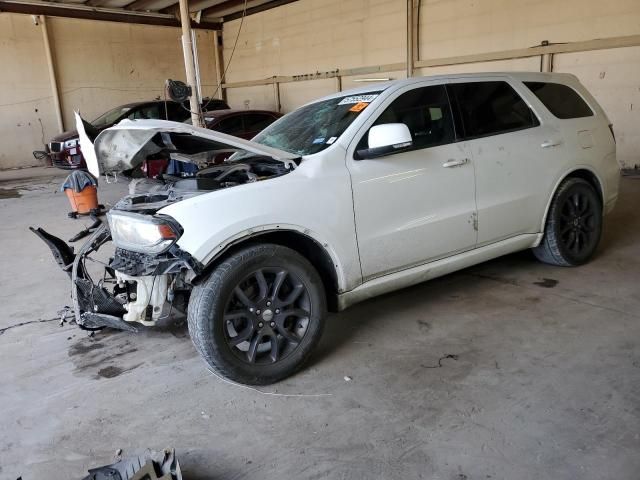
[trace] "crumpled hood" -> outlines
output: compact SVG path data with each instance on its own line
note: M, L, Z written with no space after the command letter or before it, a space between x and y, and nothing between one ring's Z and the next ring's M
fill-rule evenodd
M84 130L81 119L78 114L76 120L80 137L81 145L90 172L97 176L101 173L109 173L120 172L131 169L143 162L147 157L165 151L174 159L192 163L199 163L210 159L221 153L240 150L271 158L291 166L295 167L294 160L301 158L297 155L219 132L192 126L187 124L161 120L123 120L116 125L103 131L96 137L89 155L86 153L91 142ZM95 153L95 162L93 157L90 153Z

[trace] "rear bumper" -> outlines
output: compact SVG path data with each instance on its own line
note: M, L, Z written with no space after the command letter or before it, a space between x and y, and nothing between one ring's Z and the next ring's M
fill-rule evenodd
M614 208L617 202L618 198L618 194L617 192L613 195L609 195L608 199L605 202L603 213L606 215L610 213Z
M619 187L621 179L621 175L619 165L616 160L616 155L614 151L605 158L605 169L604 174L605 176L606 188L604 192L603 211L605 215L611 212L616 205L619 193Z

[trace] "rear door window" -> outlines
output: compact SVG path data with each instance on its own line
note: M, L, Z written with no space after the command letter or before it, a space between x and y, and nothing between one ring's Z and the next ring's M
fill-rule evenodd
M533 112L519 95L506 81L488 81L486 82L454 83L447 86L455 99L463 126L466 138L475 138L506 133L538 126L539 121Z
M574 89L564 84L543 82L523 82L556 118L563 119L580 118L593 116L593 111Z
M160 105L156 103L148 105L142 106L133 111L127 118L132 119L159 119L164 117L164 108L161 115L160 109Z
M276 120L272 115L266 114L261 114L255 113L253 114L244 114L244 120L245 130L248 132L260 132Z
M239 135L243 133L244 129L242 115L235 115L225 118L220 121L215 129L223 133L234 135Z

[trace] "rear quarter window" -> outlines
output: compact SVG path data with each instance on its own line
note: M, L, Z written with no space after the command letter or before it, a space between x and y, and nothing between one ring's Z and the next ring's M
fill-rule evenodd
M593 112L586 102L582 98L574 89L564 84L543 82L524 82L525 84L553 115L560 119L567 119L588 117L593 116Z

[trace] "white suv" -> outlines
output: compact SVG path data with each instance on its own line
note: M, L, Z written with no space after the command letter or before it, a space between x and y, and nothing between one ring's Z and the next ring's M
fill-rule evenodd
M581 265L592 256L600 239L603 215L612 209L617 197L619 176L613 132L605 113L575 77L563 74L495 73L415 78L370 86L322 98L286 115L250 141L186 125L160 121L125 121L97 136L90 165L104 173L126 170L148 159L157 158L210 164L221 152L236 151L226 162L203 168L192 178L167 178L152 191L124 197L109 213L109 227L99 230L75 258L73 273L76 320L80 325L155 324L169 305L188 304L188 323L193 342L211 368L232 380L250 384L268 384L289 376L301 366L321 336L327 310L341 310L357 302L519 250L531 248L538 259L559 266ZM85 257L111 239L117 248L108 269L113 287L99 285L104 298L86 297Z

